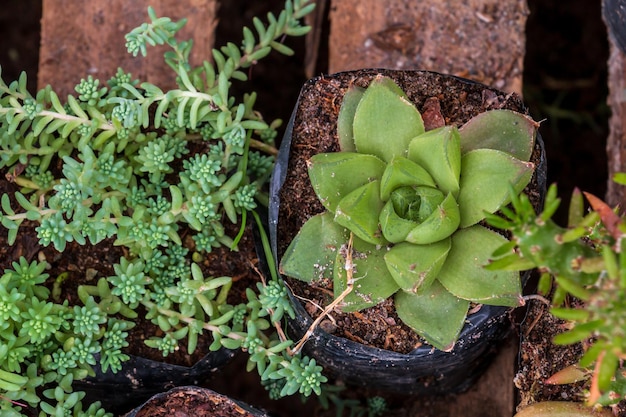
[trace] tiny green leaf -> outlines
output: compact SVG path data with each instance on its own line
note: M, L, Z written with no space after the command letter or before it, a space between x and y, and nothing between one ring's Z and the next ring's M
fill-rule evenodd
M385 242L379 227L379 213L382 208L383 204L379 197L380 193L379 181L373 181L360 187L346 195L338 204L335 210L335 222L343 226L351 231L360 238L372 244L384 244Z
M458 205L452 194L448 194L444 199L437 207L433 209L431 214L420 224L411 230L406 237L406 241L415 244L428 244L436 242L449 236L459 228L460 215Z
M426 170L414 162L404 157L396 157L386 167L381 179L381 199L386 202L390 197L392 191L402 186L421 186L436 187L434 180Z

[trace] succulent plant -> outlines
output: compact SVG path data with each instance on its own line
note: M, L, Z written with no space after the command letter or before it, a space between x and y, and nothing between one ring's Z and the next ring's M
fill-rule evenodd
M15 187L0 197L0 229L10 245L21 239L24 228L33 228L42 247L52 245L59 253L47 259L68 255L72 244L112 244L123 247L123 255L113 266L114 274L77 287L77 297L62 297L62 284L69 271L53 276L44 252L29 251L42 258L32 262L24 257L0 274L0 415L13 417L29 406L28 415L101 416L100 405L82 409L83 391L72 392L72 382L96 375L95 370L120 372L127 359L128 336L139 311L159 330L143 342L167 356L185 345L190 355L196 350L201 334L213 338L208 350L241 349L249 353L248 371L256 369L262 381L273 381L279 396L320 394L326 380L315 360L289 351L293 342L285 337L280 326L284 315L294 316L285 287L275 273L270 279L250 285L240 297L231 297L232 277L207 277L199 265L207 264L204 255L221 246L235 250L251 217L260 226L256 206L265 204L264 190L277 151L272 144L280 121L267 124L254 108L256 93L244 94L241 101L232 96L231 84L249 79L246 71L273 50L289 55L294 52L280 41L287 36L302 36L310 30L300 22L316 5L308 0L285 0L281 13L267 13L267 23L254 17L254 29L244 28L241 46L231 43L212 51L212 59L195 68L188 62L193 40L179 41L177 36L186 19L175 22L148 9L149 20L126 35L128 53L146 55L147 47L166 44L171 48L163 55L179 85L166 91L148 82L140 83L121 69L105 84L90 76L81 80L65 104L49 85L33 96L27 89L26 73L7 85L0 76L0 170ZM258 232L267 254L270 250L262 229Z
M589 406L616 404L626 398L626 371L623 360L626 356L626 340L623 335L626 324L626 252L623 245L626 228L625 218L603 201L591 194L575 189L570 200L567 227L558 226L552 218L560 204L557 187L554 183L548 190L542 212L537 214L525 193L512 198L511 208L504 211L505 217L489 215L486 221L511 233L511 241L497 250L488 268L496 270L524 270L536 268L541 274L538 283L538 293L551 297L551 315L567 322L553 339L553 344L566 345L582 343L583 353L576 364L560 370L545 381L546 384L567 384L584 380L581 396ZM624 174L620 173L614 180L625 186ZM591 209L585 214L583 194ZM571 302L573 298L578 299L576 303Z
M470 302L514 307L521 303L521 285L518 271L493 271L483 269L493 251L508 241L504 236L480 224L486 213L495 213L510 202L510 187L518 194L528 185L535 167L530 161L538 124L525 115L506 110L493 110L478 115L461 127L443 126L426 132L422 116L400 88L389 78L377 76L366 89L353 86L346 93L338 118L339 152L316 154L307 163L312 186L326 211L310 218L289 245L281 261L281 273L305 281L332 280L336 298L349 287L347 277L354 277L354 287L341 302L341 309L346 312L358 311L375 305L393 295L397 313L404 322L432 345L445 351L452 348L465 321ZM352 238L352 252L346 250Z

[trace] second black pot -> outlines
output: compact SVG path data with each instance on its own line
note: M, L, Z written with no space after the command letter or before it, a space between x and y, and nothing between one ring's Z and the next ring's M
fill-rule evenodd
M223 348L215 352L210 352L192 366L188 367L170 364L135 356L131 356L129 360L122 364L122 368L117 374L110 371L102 372L98 363L94 368L97 376L73 382L74 390L86 392L86 403L100 401L104 410L117 414L124 412L140 404L152 396L176 386L197 384L207 379L210 374L230 361L238 351Z

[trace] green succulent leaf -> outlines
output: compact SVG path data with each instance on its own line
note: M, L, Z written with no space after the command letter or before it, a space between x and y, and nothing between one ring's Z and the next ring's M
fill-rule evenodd
M408 149L408 158L423 167L433 178L438 188L445 193L451 193L456 197L459 192L459 178L461 171L461 164L460 137L457 129L451 126L445 126L440 128L429 131L413 139L410 143Z
M521 161L501 151L490 149L478 149L467 153L462 157L461 188L458 198L461 216L460 228L464 228L475 224L485 218L485 212L494 213L510 202L510 186L518 195L530 181L534 167L532 163Z
M388 201L384 206L380 213L379 221L384 238L393 243L399 243L405 241L407 236L410 231L419 225L419 222L401 217L395 212L393 201Z
M395 297L395 305L397 313L401 320L432 345L440 350L447 351L451 350L463 326L469 306L469 302L461 299L448 292L437 280L419 295L399 290Z
M434 180L426 170L414 162L404 157L396 157L388 164L383 173L381 180L381 199L385 201L389 200L391 193L396 189L403 186L423 186L436 187Z
M458 227L460 217L458 207L452 195L445 196L441 191L430 187L411 187L405 186L397 189L392 192L389 199L381 210L379 220L384 237L393 244L405 241L418 244L429 244L450 236Z
M376 246L362 240L357 237L353 237L353 250L351 263L355 266L352 271L353 277L356 281L353 290L344 298L341 309L346 312L358 311L378 304L398 291L399 287L391 276L384 258L385 251ZM335 297L339 296L347 287L346 246L344 250L338 251L334 265L333 285ZM348 243L347 238L344 244Z
M334 212L340 200L349 193L373 180L381 177L385 167L384 162L375 156L348 152L338 152L336 153L326 153L314 155L309 162L308 170L313 189L324 206L329 211Z
M325 279L332 279L335 259L342 244L348 241L349 233L346 229L334 222L332 213L327 212L309 218L287 248L280 264L280 273L303 281L310 282Z
M428 244L436 242L449 236L456 231L459 226L460 218L459 207L452 194L448 194L440 204L432 210L432 213L421 223L410 231L407 235L405 241L416 244Z
M386 243L379 228L379 214L384 204L380 198L380 181L373 181L358 188L345 196L338 204L335 211L335 222L347 228L360 238L374 245L382 245Z
M529 161L534 147L534 140L538 124L526 115L509 110L499 109L481 113L471 119L459 129L461 140L461 150L463 154L476 149L496 149L507 153L520 160Z
M493 251L508 241L502 235L478 225L464 229L458 230L452 237L452 246L447 259L438 276L438 280L449 291L456 296L474 302L492 305L509 306L515 307L520 305L521 295L521 283L518 271L492 271L482 267L487 264Z
M425 131L422 117L413 104L407 99L405 94L391 79L378 75L369 85L357 107L354 119L353 129L355 146L359 153L375 155L386 162L390 162L395 156L406 156L408 144L412 139Z
M363 96L363 95L366 90L353 84L346 92L338 115L337 125L338 141L339 139L340 150L344 152L355 152L356 148L354 143L353 124L357 107Z
M391 248L384 256L387 267L392 276L401 289L408 292L417 293L421 293L430 286L437 277L446 259L451 246L451 239L447 238L438 242L428 245L416 245L408 243L400 243Z

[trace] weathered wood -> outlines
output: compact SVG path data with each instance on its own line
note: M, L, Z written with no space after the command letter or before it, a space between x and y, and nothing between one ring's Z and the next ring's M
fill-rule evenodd
M609 135L607 139L607 150L609 175L607 193L607 201L611 206L618 205L623 209L626 207L626 187L615 183L611 179L615 173L626 171L626 62L626 56L615 44L612 39L610 47L611 50L608 65L608 84L609 88L608 103L611 109L612 114L609 120Z
M460 2L456 0L408 1L395 0L391 1L333 0L330 16L331 22L329 67L331 72L368 67L379 67L403 69L422 69L448 73L476 80L504 91L521 93L523 60L525 49L525 26L528 10L526 0L471 0Z
M514 368L518 349L518 342L516 338L510 338L494 359L489 368L467 392L459 395L453 395L440 398L421 398L412 402L410 407L402 417L450 417L454 416L473 417L510 417L514 414L515 393L512 372Z
M176 21L187 16L188 24L178 33L183 41L194 37L194 45L191 57L192 63L199 64L210 55L214 39L214 31L216 24L217 0L187 0L183 2L175 2L164 0L138 0L130 2L123 0L94 0L87 2L78 2L70 0L43 0L40 59L38 78L39 89L49 84L63 97L74 92L73 88L81 79L90 75L104 82L116 73L118 66L131 73L133 77L156 84L163 88L175 87L174 73L163 61L162 55L167 47L149 48L147 58L133 57L126 52L124 34L148 20L147 9L151 4L159 16L167 16Z

